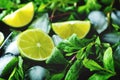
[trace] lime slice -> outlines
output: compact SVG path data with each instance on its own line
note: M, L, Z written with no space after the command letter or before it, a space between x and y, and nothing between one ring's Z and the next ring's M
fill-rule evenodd
M70 37L73 33L77 34L78 37L81 38L85 37L89 31L90 29L90 21L68 21L64 22L60 22L52 23L52 28L54 32L62 38L64 38L62 39Z
M34 15L34 6L32 2L30 2L21 8L12 13L5 16L2 20L3 22L12 27L13 27L17 28L22 27L30 23Z
M23 55L23 56L33 60L39 60L37 61L45 60L50 56L52 51L54 47L54 44L52 40L46 33L39 29L29 29L25 31L20 34L17 41L17 44L20 51L21 55Z
M0 46L4 40L4 36L2 32L0 32Z

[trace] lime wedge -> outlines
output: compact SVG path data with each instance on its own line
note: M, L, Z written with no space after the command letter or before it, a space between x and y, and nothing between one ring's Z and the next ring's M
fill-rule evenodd
M5 16L2 20L3 22L12 27L19 28L24 26L30 23L34 15L34 7L32 2L30 2L21 8L12 13Z
M81 38L85 37L89 31L90 29L90 21L68 21L64 22L60 22L52 23L52 28L54 32L62 38L65 39L63 38L68 38L69 37L73 34L75 34L73 33L77 34L78 37Z

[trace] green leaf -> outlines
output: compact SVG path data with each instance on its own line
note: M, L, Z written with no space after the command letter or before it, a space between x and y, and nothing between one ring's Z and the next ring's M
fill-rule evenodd
M89 8L91 10L98 10L102 7L101 6L97 1L98 0L87 0L87 1L86 5L88 9Z
M105 52L103 58L103 63L105 68L114 72L114 63L112 55L112 48L110 46Z
M51 27L50 26L49 17L48 19L48 14L46 13L44 14L43 15L38 17L35 21L33 21L29 28L37 28L42 30L47 33L49 33Z
M70 52L68 53L76 51L87 45L91 42L92 39L87 40L89 39L79 39L76 34L74 34L71 36L67 39L66 39L59 43L59 45L57 46L59 49L64 51L65 52Z
M100 38L98 36L97 39L95 41L96 44L99 45L101 44Z
M83 5L84 6L79 6L78 8L78 12L81 13L85 13L87 8L87 6Z
M57 49L63 50L65 52L72 52L80 49L80 44L79 46L80 38L79 40L76 34L74 34L71 36L67 39L66 39L59 43L57 47L59 48Z
M51 78L50 80L62 80L65 74L66 73L61 72L63 73L54 74Z
M13 7L13 2L10 0L0 0L0 8L7 9L8 9L12 7Z
M103 73L99 72L94 74L90 77L89 78L88 80L108 80L112 75L108 73L102 72Z
M80 72L81 71L83 66L82 61L83 60L76 60L70 68L67 73L65 77L65 80L77 80L79 76Z
M4 9L1 14L0 12L0 20L2 20L2 19L7 13L6 9L5 11Z
M93 43L89 43L88 45L80 49L77 53L77 56L76 54L77 59L83 59L88 56L88 55L92 53L92 51Z
M38 8L38 12L43 12L45 9L47 5L43 3L42 2Z
M65 66L68 62L64 57L60 50L55 47L51 55L46 61L47 64L65 64Z
M98 70L96 71L103 70L103 68L97 63L93 60L87 59L85 58L83 61L83 65L87 68L91 70L89 71L95 71Z
M86 55L84 51L85 51L85 48L81 48L77 53L76 58L79 59L83 59L85 56Z
M97 0L85 0L85 4L84 5L80 5L78 9L78 12L83 13L84 13L84 12L88 14L89 13L91 12L89 11L98 10L102 7L101 4L98 3Z
M24 80L24 75L23 68L22 64L23 66L23 61L20 55L19 57L19 62L17 66L15 67L13 71L9 77L9 79L7 80Z
M110 5L114 0L101 0L102 3L106 5Z
M113 9L111 6L107 6L104 10L105 13L111 12Z
M113 28L117 31L120 29L120 25L119 27L117 24L112 24Z
M7 79L0 78L0 80L5 80Z

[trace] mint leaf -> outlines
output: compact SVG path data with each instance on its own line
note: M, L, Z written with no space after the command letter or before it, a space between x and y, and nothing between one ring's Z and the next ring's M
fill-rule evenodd
M96 44L99 45L101 44L100 38L98 36L97 39L95 41Z
M65 52L72 52L80 49L80 45L79 44L80 39L78 38L76 34L73 34L73 35L68 38L69 39L66 39L59 43L59 45L57 46L59 49L64 51Z
M93 53L92 50L92 48L94 44L93 43L89 43L88 45L82 48L78 51L76 56L78 60L79 59L83 59L88 56L88 55Z
M86 54L85 53L85 48L81 48L77 53L76 58L79 59L83 59L84 58Z
M102 72L103 73L99 72L94 74L90 77L89 78L88 80L108 80L112 75L108 73L104 72L106 73Z
M79 76L80 72L80 71L82 68L83 67L82 60L76 60L70 68L67 73L65 77L65 80L77 80Z
M22 64L23 64L23 61L21 57L19 55L19 62L17 66L15 67L13 71L9 77L9 79L7 80L24 80L24 76Z
M118 31L120 28L118 25L113 23L112 25L115 30Z
M68 62L64 57L60 50L55 47L51 55L46 61L47 64L67 64Z
M0 78L0 80L4 80L6 79Z
M11 8L12 6L13 8L13 2L10 0L3 0L1 1L0 2L0 8L7 9Z
M112 48L111 47L107 48L107 49L104 54L103 59L103 63L105 68L114 72L114 64L112 54Z
M66 39L59 43L59 45L57 47L61 50L65 52L70 52L68 53L76 51L87 45L91 42L91 39L87 40L89 39L79 39L76 34L74 34L71 36L67 39Z
M90 69L90 71L103 70L103 69L98 63L93 60L87 59L86 58L83 60L83 64L86 68Z
M63 73L54 74L50 80L62 80L65 74L66 73L61 72Z

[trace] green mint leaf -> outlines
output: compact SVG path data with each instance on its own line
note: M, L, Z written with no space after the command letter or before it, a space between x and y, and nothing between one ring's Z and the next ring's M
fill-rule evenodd
M63 50L65 52L72 52L80 49L81 48L79 44L80 40L77 36L78 35L74 34L71 36L67 39L66 39L59 43L57 47L61 50Z
M108 73L103 72L99 72L94 74L90 77L89 78L88 80L107 80L113 75Z
M101 4L98 3L97 0L85 0L85 4L84 5L80 5L78 9L78 12L83 13L88 13L86 14L90 13L90 11L94 10L98 10L102 7Z
M9 8L13 7L13 2L10 0L3 0L1 1L0 2L0 8L7 9L11 9Z
M115 0L101 0L102 3L106 5L112 4L111 3Z
M19 55L19 62L17 66L15 67L13 71L9 77L9 79L7 80L24 80L23 65L22 67L23 63L23 61L21 57Z
M115 30L118 31L120 28L118 25L113 23L112 25Z
M85 51L85 48L81 48L77 53L76 58L79 59L83 59L85 56L86 55L84 51Z
M114 63L112 55L112 48L111 47L107 48L107 49L104 54L103 59L103 63L105 68L114 72Z
M5 80L7 79L0 78L0 80Z
M70 68L67 73L65 77L65 80L77 80L79 76L80 72L80 71L82 68L83 67L82 60L76 60Z
M99 45L101 44L100 38L98 36L97 39L95 41L96 44Z
M87 68L91 70L89 71L97 71L95 70L99 71L97 70L103 70L103 69L98 63L93 60L87 59L85 58L83 61L83 65Z
M89 43L86 47L81 48L77 53L76 57L78 58L76 59L83 59L89 55L90 53L91 55L92 50L91 52L93 45L93 43Z
M38 8L38 12L44 12L44 11L47 6L47 5L43 3L42 2Z
M63 73L54 74L51 78L50 80L62 80L65 74L66 73L61 72Z
M84 47L90 43L91 41L91 39L79 39L76 34L74 34L71 36L67 39L66 39L59 43L59 45L57 47L61 50L65 52L70 52L68 53L76 51L82 48L83 47Z
M51 55L46 61L47 64L65 64L65 66L68 62L64 57L60 50L55 47Z

